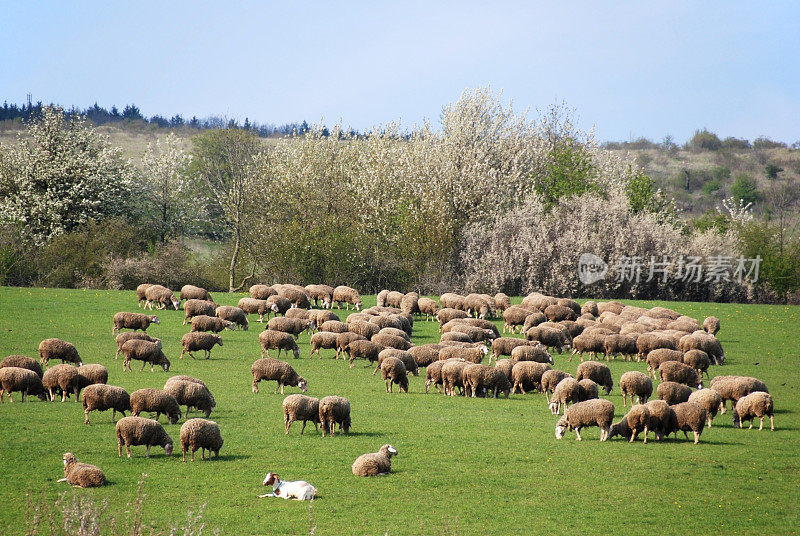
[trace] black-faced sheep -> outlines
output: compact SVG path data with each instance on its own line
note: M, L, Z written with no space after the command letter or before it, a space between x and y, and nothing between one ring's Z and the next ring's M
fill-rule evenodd
M61 400L63 403L71 392L75 394L75 401L79 403L79 393L87 381L78 372L77 368L71 365L65 364L60 364L50 368L44 374L41 381L45 390L49 392L50 401L55 401L55 396L57 391L61 391Z
M120 387L102 384L93 384L84 389L82 397L82 403L85 415L85 424L89 425L89 413L94 410L101 411L112 409L112 422L115 421L116 412L121 412L124 418L126 411L131 411L130 395L126 390Z
M363 477L387 475L391 470L391 457L397 454L397 450L391 445L385 443L378 452L363 454L357 458L353 464L352 469L354 475Z
M718 392L713 389L708 388L706 389L700 389L691 393L689 397L688 401L702 405L707 410L707 424L711 428L713 419L718 412L722 403L722 399Z
M182 301L193 299L208 301L213 301L210 294L206 289L192 285L186 285L182 286L180 293L179 300Z
M658 371L662 382L668 381L680 383L684 384L690 387L698 388L702 388L702 382L698 375L697 371L693 368L680 362L672 361L667 361L660 364Z
M160 343L160 339L156 338L150 336L145 333L132 332L124 332L119 334L115 339L118 347L115 355L115 359L118 359L119 354L125 342L132 339L143 340L150 342L156 342Z
M551 368L548 364L532 361L519 361L514 364L511 373L511 382L513 386L513 391L525 394L529 391L534 390L541 391L541 380L544 373Z
M170 305L177 311L180 307L180 301L176 298L171 290L161 285L151 285L145 289L145 299L146 297L145 308L153 309L153 304L157 304L157 309L165 309Z
M48 367L50 359L58 359L65 363L69 362L74 364L81 365L82 361L75 347L72 343L56 338L48 338L40 342L38 349L42 366Z
M130 396L131 411L133 416L137 416L143 411L156 414L157 421L162 413L167 417L169 424L176 424L181 417L180 409L177 401L174 397L163 390L146 388L134 391Z
M204 351L206 360L210 358L212 348L217 344L222 346L223 342L221 336L215 334L203 332L191 332L184 335L181 340L181 344L183 349L180 355L181 360L186 352L192 359L196 359L192 352L200 350Z
M316 431L320 422L319 407L319 399L300 394L287 395L282 404L284 414L285 432L288 436L291 425L294 421L302 421L301 436L303 434L307 421L311 421L315 426Z
M307 384L305 379L297 374L297 372L287 363L269 358L263 358L255 361L251 367L251 371L253 378L252 389L253 393L259 393L258 384L261 380L270 381L277 381L275 393L280 389L281 394L284 394L284 387L287 386L299 387L303 393L307 391Z
M225 440L221 436L219 427L216 422L200 418L188 419L181 427L180 432L180 442L183 455L182 461L185 462L185 456L188 449L191 453L191 461L194 461L194 454L196 450L201 449L201 459L205 459L205 450L209 450L209 458L210 460L212 452L217 458Z
M98 467L94 465L78 462L77 458L71 452L66 452L63 457L65 478L57 480L60 482L65 481L72 486L85 488L102 486L106 484L106 479L102 470Z
M590 379L602 387L607 395L613 390L613 381L609 367L606 365L598 362L588 361L580 364L577 369L576 379L579 381L585 378Z
M736 403L733 409L733 423L735 428L741 428L744 421L751 421L748 429L752 429L754 418L759 417L760 423L758 430L763 430L763 425L764 417L768 416L770 420L770 429L774 432L774 403L772 397L769 393L761 391L755 391L739 399Z
M3 395L6 393L13 404L12 392L17 391L21 391L21 399L23 403L26 395L36 395L42 400L48 400L44 390L41 377L33 371L25 368L10 366L0 368L0 403L3 402Z
M336 303L337 309L341 309L342 303L346 303L348 311L350 309L350 305L353 305L356 310L361 310L362 306L362 301L357 291L350 287L341 285L334 288L333 292L332 301Z
M333 437L335 425L339 423L339 432L348 433L351 426L350 407L349 399L338 396L326 396L320 400L319 407L319 416L322 428L323 437L327 434Z
M18 355L10 355L0 360L0 368L9 367L15 367L27 369L33 371L41 378L43 375L43 370L41 364L35 360L26 356Z
M680 403L687 402L692 392L692 388L680 383L668 381L660 383L656 391L658 398L665 401L671 406Z
M218 318L232 322L242 328L242 330L247 331L249 327L249 323L246 312L238 307L230 306L218 306L215 310L215 314Z
M686 438L688 439L687 431L693 431L694 437L694 443L697 444L707 421L707 413L705 409L702 405L687 401L670 406L676 415L677 425L674 431L677 435L677 431L683 431Z
M115 335L123 329L141 330L146 331L150 324L160 324L160 321L158 317L154 315L146 315L141 313L123 312L117 312L113 318L113 322L112 335Z
M601 428L600 441L604 441L608 439L609 434L614 415L614 406L610 401L602 399L595 399L576 403L566 409L565 414L558 421L555 428L555 435L556 439L562 439L567 430L575 430L577 440L582 440L580 430L585 427L592 426L597 426Z
M653 384L650 378L644 373L637 371L628 371L621 376L619 384L623 399L623 405L625 406L627 401L627 397L630 396L632 406L634 402L634 396L636 396L639 404L646 404L653 392Z
M392 393L392 384L398 384L400 391L407 393L409 385L406 368L403 362L398 358L392 356L388 356L383 359L380 367L382 375L386 385L386 392Z
M236 329L236 323L213 316L205 315L199 315L192 318L191 323L191 332L209 332L218 333L226 329L233 331Z
M467 367L463 370L463 382L466 396L477 397L478 394L484 390L495 399L499 393L503 393L508 398L511 391L511 384L505 373L493 367L486 365L474 364Z
M170 362L162 351L161 342L153 342L137 339L132 339L125 342L121 349L124 357L123 364L123 373L126 369L131 371L131 360L139 360L143 362L142 371L147 363L151 363L151 373L156 364L161 366L165 372L169 370Z
M151 446L163 446L166 456L171 456L173 449L173 441L158 421L141 417L129 416L119 420L116 425L116 433L118 444L118 456L122 457L122 445L124 444L126 449L127 457L131 458L130 446L142 445L146 445L146 456L148 459Z

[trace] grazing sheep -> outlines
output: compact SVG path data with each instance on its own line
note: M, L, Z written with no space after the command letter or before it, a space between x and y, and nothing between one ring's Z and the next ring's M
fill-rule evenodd
M63 364L59 364L45 371L41 381L44 389L49 392L49 397L51 401L55 401L55 395L56 391L61 391L61 401L64 402L69 393L75 393L75 402L79 402L79 394L85 383L85 379L79 374L77 368L71 365Z
M722 399L718 392L713 389L707 388L709 389L700 389L691 393L689 397L688 401L702 405L707 410L707 424L711 428L713 419L717 414L722 403Z
M11 393L15 391L20 391L23 403L26 395L37 395L43 401L47 400L47 395L45 394L42 382L42 378L34 371L24 368L12 366L6 366L0 369L0 403L4 402L3 395L6 393L13 404L13 400Z
M242 328L242 330L247 331L249 327L249 323L246 312L238 307L230 306L218 306L215 310L215 314L218 318L232 322Z
M201 300L197 299L189 299L184 305L185 317L183 323L184 326L196 316L204 315L207 316L215 316L218 305L212 301Z
M504 311L510 307L511 307L511 304L509 296L501 292L495 294L494 298L497 309L500 312Z
M118 456L122 457L122 445L124 444L126 449L127 457L131 458L130 446L142 445L146 445L146 456L148 459L151 446L163 446L166 456L171 456L173 449L173 441L158 421L141 417L129 416L119 420L116 425L116 433L118 444Z
M180 409L177 400L171 395L164 390L147 388L134 391L130 396L131 411L133 416L137 416L143 411L150 413L156 413L156 421L163 412L168 419L169 424L175 424L181 417Z
M544 313L536 311L529 314L525 317L524 322L522 326L521 333L526 333L530 328L535 327L543 323L548 321L548 320Z
M598 362L588 361L580 364L577 369L576 379L579 381L585 378L593 380L594 382L603 387L603 388L607 396L613 390L613 381L609 367L606 365Z
M302 421L301 436L303 434L307 421L311 421L315 426L316 431L320 422L319 407L319 399L300 394L287 395L282 404L283 409L285 426L285 432L288 436L291 425L294 421Z
M400 337L386 333L379 333L371 338L371 341L381 346L389 348L393 348L406 351L412 347L412 344L407 340L401 337Z
M495 368L504 373L510 382L512 382L512 374L513 366L517 363L510 359L502 359L495 361Z
M638 351L637 358L639 360L644 359L648 354L654 350L663 348L672 350L676 350L676 344L668 337L662 334L656 333L644 333L637 338L637 347Z
M473 342L488 341L493 340L494 334L489 330L477 327L458 321L452 322L452 321L444 326L443 326L442 330L444 333L454 331L467 334Z
M265 354L269 358L269 349L278 349L277 357L280 357L281 351L285 352L287 356L291 350L295 359L299 357L299 348L295 339L290 333L268 329L266 329L259 334L259 341L262 348L262 359Z
M151 285L144 290L146 301L144 307L151 309L153 308L153 304L157 304L157 309L165 309L171 304L176 311L180 308L180 301L176 298L171 290L161 285Z
M713 364L718 365L724 364L725 356L720 341L715 337L703 331L696 331L694 333L681 337L678 344L679 349L684 353L694 349L701 350L706 353Z
M471 363L477 364L482 362L483 358L488 354L488 347L482 344L480 347L474 348L466 348L455 346L449 346L441 348L439 352L439 360L446 360L452 358L461 358Z
M581 401L599 398L599 386L593 380L589 379L583 379L578 382L582 389Z
M266 285L260 284L256 284L251 286L248 290L249 295L252 299L261 300L265 300L271 296L277 295L277 291L273 287Z
M410 343L410 336L406 332L401 329L390 327L385 327L379 331L378 335L390 335L402 338Z
M258 314L259 316L258 322L263 322L265 313L269 316L272 312L277 312L277 305L274 310L273 307L267 300L260 300L253 298L241 298L236 306L247 314Z
M557 384L550 399L549 408L553 414L558 414L563 406L565 409L570 403L574 403L586 400L586 394L583 388L577 380L571 376L567 376Z
M544 309L543 313L547 316L548 320L552 322L559 322L567 320L577 320L578 315L572 308L561 305L551 305Z
M369 322L377 325L381 329L389 327L401 330L403 326L400 322L398 317L393 315L392 316L388 315L380 314L382 315L370 315L368 320Z
M769 392L765 383L753 377L735 376L715 376L710 383L710 388L716 390L722 398L721 413L725 413L727 400L731 400L735 404L741 398L753 392L758 391Z
M401 305L402 300L405 295L403 293L396 291L388 291L385 297L384 302L384 306L399 309Z
M459 342L472 343L472 339L468 335L464 333L451 331L452 332L443 333L440 337L440 343L443 342L454 341Z
M536 344L532 345L518 346L512 350L511 355L512 360L517 361L533 361L541 363L546 363L553 364L554 362L552 357L543 346Z
M336 320L329 320L319 325L319 332L328 332L337 334L344 333L349 331L349 327L347 323Z
M490 307L488 302L481 296L477 294L470 294L464 297L464 307L468 315L473 316L476 318L485 319L490 313Z
M120 329L129 329L146 331L150 324L160 324L160 321L158 317L153 315L146 315L141 313L123 312L117 312L113 318L112 336L114 336L122 330Z
M303 393L307 391L307 384L305 379L297 374L297 372L287 363L271 358L262 358L255 361L251 367L251 372L253 376L252 389L253 393L259 393L258 384L261 380L270 381L277 381L275 393L280 389L281 394L284 394L284 386L288 386L299 387Z
M368 340L363 336L357 333L346 332L337 334L336 343L336 347L337 351L336 355L336 359L339 359L340 355L346 354L349 359L349 346L353 341L360 340Z
M43 375L43 370L40 363L33 359L22 355L10 355L0 360L0 368L9 367L15 367L27 369L33 371L41 378Z
M513 386L512 392L520 392L525 395L527 391L535 390L541 391L541 379L545 371L552 369L548 364L532 361L519 361L514 364L511 373L511 382Z
M65 477L57 481L60 482L66 482L72 486L85 488L102 486L106 484L106 479L102 470L98 467L94 465L83 463L79 463L74 454L68 452L63 455L64 471Z
M142 307L144 303L145 305L147 300L146 295L146 289L154 285L148 283L138 284L136 291L138 300L138 307Z
M214 302L209 292L204 288L186 284L182 287L180 292L179 301L194 299Z
M304 331L313 329L315 327L312 321L299 319L298 318L276 317L268 321L267 329L277 331L279 331L292 334L297 341L300 334Z
M633 358L638 352L636 344L637 338L627 334L614 334L605 336L603 343L605 352L606 360L610 360L610 358L619 355L623 356L626 361Z
M677 429L677 417L671 406L667 404L664 400L657 399L649 401L645 404L650 414L650 418L648 424L648 431L654 431L655 439L659 441L672 432Z
M683 354L683 363L695 369L700 377L704 374L708 378L708 369L711 363L708 355L701 350L693 349Z
M401 311L405 313L412 314L420 314L419 301L420 298L418 293L414 292L410 292L405 294L401 301L400 306Z
M427 395L430 385L433 385L438 392L443 392L439 387L443 385L442 368L448 361L436 361L429 364L426 369L426 374L425 391Z
M276 473L269 472L263 481L264 486L273 486L273 492L257 496L258 498L273 497L283 497L284 499L307 500L311 500L315 499L317 491L315 487L305 481L282 481Z
M677 431L683 431L686 438L688 439L687 431L693 431L694 437L694 443L697 444L707 421L707 414L706 410L702 405L687 401L670 406L676 415L677 425L674 431L677 435Z
M89 425L89 412L96 410L101 412L112 408L112 422L115 421L116 412L121 412L124 418L126 411L131 411L130 395L126 390L121 387L113 386L102 384L93 384L85 388L83 392L82 400L85 416L85 424Z
M489 363L504 355L510 356L513 350L519 346L528 346L531 344L525 339L513 337L498 337L493 340L491 344L492 352L489 361Z
M329 310L315 309L308 309L308 319L314 322L315 326L320 327L326 322L330 321L333 322L342 322L338 316L338 315Z
M213 316L205 315L199 315L192 318L191 323L191 332L209 332L218 333L226 329L233 331L236 329L236 323Z
M441 333L443 325L447 324L453 320L460 319L466 319L469 315L465 311L458 309L451 308L447 308L443 307L436 314L436 318L440 323L439 330Z
M192 408L195 412L202 411L207 419L216 405L215 399L205 384L193 379L187 380L177 379L181 377L171 377L165 384L164 391L175 398L179 405L184 405L187 407L186 412L187 417Z
M127 341L123 344L121 349L124 358L123 363L123 373L126 369L131 371L131 360L139 360L143 362L142 371L147 363L151 363L151 373L156 364L161 366L165 372L169 370L170 362L164 354L162 350L161 341L153 342L137 339L132 339Z
M545 393L548 404L551 402L550 396L554 391L557 385L565 378L572 378L572 375L563 371L556 369L547 369L542 375L540 381L540 390Z
M660 378L662 382L669 381L680 383L696 388L702 388L702 382L695 369L682 363L674 361L666 361L661 364L658 369Z
M517 306L510 306L504 310L503 315L504 322L503 333L508 332L512 333L516 332L518 328L522 327L526 321L527 317L536 311L533 310L527 307Z
M625 373L621 376L619 385L623 398L623 405L626 407L627 397L630 396L632 407L634 402L634 396L636 396L639 404L645 404L652 395L653 389L653 385L651 379L644 373L637 371L630 371Z
M705 331L711 335L716 335L720 328L720 320L716 317L710 316L705 318L702 326Z
M560 355L564 348L570 349L571 345L571 341L567 339L568 334L557 329L540 325L530 328L526 333L526 337L528 341L537 341L549 349L555 349Z
M409 385L406 368L403 362L398 358L391 356L387 356L382 361L380 366L382 375L386 385L386 392L392 393L392 384L398 384L401 392L407 393Z
M629 412L622 418L620 422L612 425L608 438L610 439L616 435L621 435L629 439L629 442L634 442L638 437L639 433L644 432L644 443L647 443L648 426L651 419L649 409L643 404L632 405Z
M160 339L151 337L145 333L132 332L125 332L121 333L116 337L116 341L118 348L115 355L115 359L118 359L119 354L125 342L132 339L143 340L150 342L156 342L161 343Z
M340 432L348 433L351 426L350 407L349 399L339 396L326 396L320 400L319 407L319 417L322 428L323 438L327 432L331 436L333 436L335 426L338 422Z
M460 390L463 395L464 384L463 372L465 368L471 364L470 362L458 358L454 359L447 359L441 370L442 381L444 394L450 396L455 396Z
M570 357L570 362L575 354L579 354L581 363L583 360L583 352L591 353L593 358L597 359L598 353L605 353L605 348L604 344L605 340L605 336L595 332L586 332L573 339L572 350Z
M374 336L379 332L381 328L376 324L368 322L353 322L348 324L348 328L350 332L360 335L368 339L370 339Z
M391 457L397 454L397 450L391 445L385 443L378 452L363 454L357 458L353 464L352 469L354 475L363 477L388 475L391 470Z
M349 343L348 347L349 355L350 355L349 364L350 368L354 367L354 361L356 358L367 359L369 362L368 366L377 361L379 354L385 347L375 342L364 340L356 340Z
M687 402L692 392L691 388L683 384L669 381L665 381L660 383L656 391L658 398L665 401L671 406L680 403Z
M183 348L180 357L181 360L186 352L192 359L196 359L192 353L193 351L204 350L206 359L210 358L212 348L217 344L222 346L223 342L221 336L214 334L202 332L191 332L186 334L182 337L181 342Z
M597 303L593 300L585 301L581 308L581 314L589 314L595 317L599 316L599 312Z
M348 311L350 309L350 305L354 305L355 309L360 311L362 306L362 301L357 291L351 287L345 286L338 286L333 289L332 301L337 303L337 309L341 309L342 303L346 303Z
M460 311L466 311L465 302L465 296L460 295L455 293L445 293L440 296L440 304L442 308L462 310Z
M217 458L225 440L221 436L219 427L216 422L200 418L188 419L181 427L180 432L180 442L183 455L182 461L185 462L185 454L188 449L191 453L191 461L194 461L194 454L196 450L201 449L201 459L205 460L205 450L209 450L209 458L210 460L212 452Z
M442 347L440 344L426 344L424 345L414 346L407 351L414 359L419 367L426 367L439 360L439 353Z
M48 367L50 359L58 359L65 363L69 362L78 365L82 365L82 361L74 345L66 341L56 338L48 338L40 342L38 349L42 366Z
M316 284L312 284L305 287L306 292L309 298L314 301L314 307L321 307L324 309L330 309L332 302L333 288L327 285Z
M320 349L337 349L337 341L338 333L321 331L311 336L310 342L311 352L309 358L315 353L321 358Z
M419 372L417 363L413 356L409 352L393 348L386 348L379 353L376 368L373 372L373 376L381 366L383 359L390 356L400 359L406 368L407 372L417 376Z
M770 429L774 432L774 403L772 397L769 393L761 391L755 391L739 399L736 403L733 409L733 423L735 428L742 428L742 421L751 421L748 429L752 429L754 417L758 417L760 420L759 431L763 429L764 416L768 416L770 420Z
M682 362L683 358L683 354L681 351L663 348L650 351L646 356L647 370L653 378L657 378L657 373L662 363L669 361L678 362Z
M508 398L511 391L511 384L507 376L501 371L488 365L474 364L465 368L463 372L463 380L465 395L475 397L484 390L494 398L501 392Z
M609 434L614 415L614 405L610 401L602 399L594 399L576 403L566 409L565 414L558 421L555 428L555 435L556 439L562 439L567 430L575 430L577 440L583 440L579 432L583 427L592 426L597 426L601 428L600 441L604 441L608 439Z
M432 316L434 319L438 313L440 309L438 304L435 300L428 298L424 297L420 297L417 304L419 309L420 314L425 314L426 318L426 321L430 321Z
M311 307L310 299L304 287L289 285L278 287L278 295L289 300L291 303L293 308L308 309Z
M105 366L98 364L87 364L80 366L77 370L78 374L84 379L84 383L83 387L94 384L105 384L108 380L108 371Z

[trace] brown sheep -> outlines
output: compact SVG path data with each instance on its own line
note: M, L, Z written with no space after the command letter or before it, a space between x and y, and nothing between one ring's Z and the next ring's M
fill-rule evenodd
M73 486L85 488L90 487L98 487L106 484L106 479L102 470L96 466L84 463L79 463L74 454L67 452L63 457L65 477L57 482L66 482Z
M196 359L192 353L193 351L202 350L205 352L205 358L209 360L212 348L216 345L222 346L223 342L221 336L215 334L203 332L191 332L186 334L182 337L181 342L183 349L180 356L181 360L186 352L192 359Z
M123 329L129 329L146 331L150 324L160 324L160 320L157 316L138 313L124 312L117 312L113 318L112 336L114 336Z
M81 359L74 345L66 341L56 338L50 338L42 341L39 345L39 353L42 366L48 367L50 359L58 359L67 364L67 362L79 365L83 364Z

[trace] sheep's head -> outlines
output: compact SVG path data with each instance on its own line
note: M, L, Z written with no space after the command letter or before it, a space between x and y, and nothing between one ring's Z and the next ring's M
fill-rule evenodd
M65 467L70 464L73 463L77 462L77 460L75 456L70 452L66 452L63 456L63 462Z
M349 432L351 425L351 420L349 416L342 421L341 428L345 433L349 433Z
M357 310L360 311L362 307L362 301L360 300L358 300L355 305Z
M157 316L153 315L148 317L151 323L156 324L160 324L160 320Z
M179 310L180 308L180 301L173 296L171 298L171 302L175 310Z
M302 392L306 392L307 390L307 383L305 379L301 377L298 380L298 386L301 390ZM299 354L299 349L298 351L298 356Z
M263 481L263 485L265 486L272 485L276 485L281 482L280 481L279 476L275 473L269 472Z
M741 419L738 413L734 407L734 411L732 412L733 416L733 424L734 428L740 428L742 427L741 423Z
M557 402L556 401L552 401L548 406L552 414L557 414L558 408L559 406Z
M219 345L222 346L223 344L222 337L218 335L214 335L214 343Z
M168 442L167 442L163 445L165 452L166 456L171 456L173 451L173 442L170 438Z
M277 304L272 304L270 307L271 311L276 314L280 312L278 307Z
M562 439L564 436L568 428L566 421L566 416L560 418L556 425L555 430L555 435L556 439Z
M170 363L170 362L162 353L162 358L159 363L164 371L167 372L169 371Z
M481 345L479 348L484 356L488 354L489 352L489 348L484 344L485 345Z
M390 444L386 444L381 447L380 452L385 456L389 458L393 456L398 454L397 450L391 445Z
M300 357L300 353L299 348L295 348L294 350L293 348L293 354L295 359L297 359Z
M169 424L175 424L180 420L181 416L181 414L179 410L177 413L173 413L168 415L168 420Z

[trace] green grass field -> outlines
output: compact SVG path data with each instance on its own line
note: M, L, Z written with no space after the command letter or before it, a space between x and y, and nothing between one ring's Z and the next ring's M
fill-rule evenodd
M108 512L122 520L142 474L146 472L144 519L161 527L183 523L189 510L205 504L206 527L237 535L307 533L313 522L317 534L648 534L796 534L799 518L796 507L800 494L799 354L800 307L725 304L629 302L645 306L665 305L699 319L712 314L720 317L727 362L710 374L748 374L766 381L776 402L776 431L735 430L727 413L704 431L699 446L683 439L630 444L618 438L600 444L598 428L585 430L583 443L572 432L558 442L553 435L556 417L549 413L543 394L513 395L508 399L469 399L424 393L424 373L411 379L410 394L385 394L383 381L360 363L353 369L323 350L324 359L309 359L308 333L301 336L301 357L290 364L308 380L310 396L343 395L351 400L353 426L349 435L323 439L311 426L301 438L299 424L284 436L280 394L273 394L274 384L262 384L260 394L251 393L250 365L260 356L259 325L252 316L250 331L223 332L224 346L214 348L212 360L179 359L183 311L159 312L162 322L147 331L163 339L171 370L122 372L122 360L115 361L111 317L116 311L137 311L135 292L16 288L1 287L0 296L0 356L17 353L36 357L39 340L58 336L75 343L85 363L103 363L110 371L109 383L132 390L161 386L173 373L202 377L214 394L218 405L211 418L219 423L225 442L219 459L181 463L178 439L181 423L164 426L176 442L176 453L168 459L159 447L146 460L143 447L133 447L134 458L119 458L110 412L91 414L92 425L84 426L82 408L73 401L46 403L37 400L0 406L0 534L25 534L26 492L53 501L69 486L55 481L63 476L61 457L66 450L102 468L110 482L105 488L73 491L109 503ZM288 480L307 479L319 489L310 522L309 503L255 498L265 491L260 482L269 470ZM376 450L386 442L399 449L389 477L365 479L352 476L351 464L358 455ZM625 370L644 370L644 363L611 362L616 387L610 396L618 417L625 413L617 383ZM414 343L437 342L436 323L415 322ZM574 374L578 360L556 355L555 366ZM241 295L213 293L218 303L235 305ZM369 296L364 306L375 305L375 296Z

